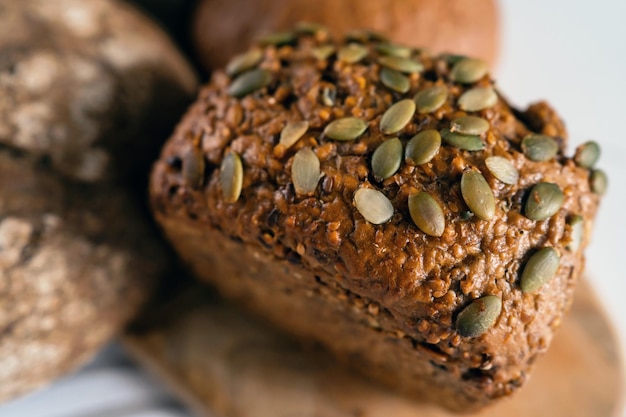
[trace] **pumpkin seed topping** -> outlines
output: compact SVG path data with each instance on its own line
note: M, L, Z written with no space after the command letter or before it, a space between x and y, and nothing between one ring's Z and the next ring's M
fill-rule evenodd
M529 219L539 221L544 220L551 217L559 211L564 201L564 195L558 185L552 183L542 182L537 184L532 188L525 206L525 214Z
M501 313L502 307L502 302L501 298L493 295L488 295L475 300L461 311L457 317L456 324L457 332L463 337L477 337L484 333L494 325Z
M488 66L482 59L466 58L455 63L450 73L450 79L453 81L466 84L473 83L484 77L488 72Z
M450 131L466 135L481 135L488 131L490 127L490 125L488 121L480 117L474 116L463 116L454 119L451 123Z
M364 133L368 126L367 122L361 119L353 117L344 117L346 118L337 119L328 124L324 130L323 135L331 139L342 141L347 141L356 139Z
M260 37L258 41L261 45L269 46L270 45L276 46L280 46L293 43L297 38L293 32L286 31L284 32L280 32L270 33Z
M403 147L401 141L396 137L387 140L381 143L373 153L371 162L372 170L375 178L379 181L384 180L394 175L398 170L401 164L402 159Z
M481 150L485 148L485 144L479 136L475 135L465 135L453 132L448 129L442 129L440 132L442 138L445 143L452 146L462 150L475 151Z
M474 214L479 218L483 220L491 220L495 214L495 198L489 185L481 173L477 171L467 171L462 175L461 182L461 190L462 196L467 205Z
M234 76L251 69L258 65L263 57L263 50L255 48L248 51L238 55L231 59L231 61L227 64L226 68L226 72L230 77Z
M280 135L279 143L283 145L287 148L289 148L295 144L306 132L308 130L309 124L307 121L290 121L287 122Z
M422 192L409 196L408 203L409 211L412 219L416 226L426 234L430 236L438 237L442 236L445 229L445 217L442 208L432 196L426 192Z
M417 106L417 111L422 114L430 113L435 111L441 107L446 101L448 93L448 88L445 86L431 86L417 93L414 98Z
M591 173L590 182L591 186L591 190L595 193L599 195L604 195L608 187L608 178L604 171L600 170L595 170Z
M349 64L353 64L357 63L367 56L368 52L367 48L360 44L352 43L345 46L338 50L338 59Z
M380 75L380 79L383 85L393 90L401 93L405 93L409 91L410 87L410 81L408 77L399 72L385 67L386 68L382 68Z
M513 185L517 183L519 179L519 172L508 159L500 156L492 156L485 159L485 164L490 173L496 178L502 182L506 184Z
M355 206L362 216L369 222L373 224L381 224L387 222L394 215L394 209L390 200L381 192L377 190L369 188L360 188L355 193L354 198Z
M415 135L407 144L405 154L405 161L410 164L419 165L430 162L439 151L441 144L441 135L437 130L431 129L427 129Z
M555 275L559 267L560 261L560 256L556 249L551 247L546 247L532 255L524 267L520 281L520 285L523 293L531 293L537 290L551 280Z
M229 95L237 98L241 98L270 84L273 79L272 73L263 69L254 69L240 75L232 81L227 91Z
M575 154L574 159L577 165L586 168L593 168L600 156L601 151L598 143L594 141L589 141L578 147Z
M384 56L379 58L379 62L382 66L404 73L416 73L420 72L424 70L424 66L419 62L415 60L409 58L405 58L396 56Z
M239 198L241 193L243 182L243 166L240 156L234 152L228 152L225 156L221 164L219 176L220 186L221 184L223 200L227 203L235 203Z
M522 150L525 156L531 160L537 162L547 161L553 158L557 155L559 148L558 144L555 139L549 136L541 134L533 134L528 135L522 140L521 145Z
M384 42L376 45L376 50L383 55L399 57L404 58L408 58L411 56L412 50L410 47L404 45L400 45L388 42Z
M316 154L309 148L302 148L295 154L291 170L291 175L296 193L300 195L309 195L314 193L321 176L320 166L320 162Z
M471 112L476 111L480 111L492 107L497 103L498 99L497 93L495 91L492 87L476 87L467 91L460 96L458 100L458 104L462 110Z
M329 58L336 50L336 48L332 45L323 45L316 47L311 50L311 55L312 53L313 57L320 61L323 61Z
M568 220L568 225L569 224L571 228L570 241L567 245L566 248L574 252L578 251L581 245L584 238L585 226L584 218L579 215L575 215Z
M380 122L380 129L383 134L393 134L403 129L412 119L416 109L416 103L411 99L403 99L392 105L382 116Z

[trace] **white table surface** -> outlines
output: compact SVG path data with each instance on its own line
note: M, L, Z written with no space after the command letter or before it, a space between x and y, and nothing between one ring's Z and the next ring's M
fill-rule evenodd
M592 245L588 251L587 273L611 317L622 340L626 340L626 271L621 270L626 255L626 197L626 59L626 0L501 0L503 42L499 68L496 72L499 85L513 103L522 106L539 99L547 98L555 106L566 121L571 136L570 153L575 145L589 139L600 141L604 151L599 166L609 174L610 188L604 200L596 226ZM91 364L81 371L58 382L46 389L0 407L0 417L184 417L189 416L159 384L134 365L116 344L108 348Z

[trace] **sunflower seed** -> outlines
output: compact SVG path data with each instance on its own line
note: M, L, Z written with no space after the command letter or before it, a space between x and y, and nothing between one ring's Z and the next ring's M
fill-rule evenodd
M523 270L520 281L520 286L523 293L530 293L535 291L551 280L555 275L559 267L560 261L560 256L556 249L549 247L545 247L532 255L526 264Z
M371 162L372 170L375 178L379 181L384 180L394 175L400 167L402 158L403 148L401 141L397 138L391 138L381 143L373 153Z
M199 148L193 147L184 154L182 158L182 175L185 182L188 185L192 188L197 188L201 187L204 181L205 163L204 154Z
M462 150L475 151L481 150L485 148L485 145L479 136L473 135L465 135L457 133L452 132L448 129L442 129L440 133L443 139L447 144Z
M604 195L608 187L608 178L604 171L600 170L595 170L591 173L590 182L591 186L591 190L595 193L599 195Z
M559 211L564 201L564 195L558 185L552 183L542 182L537 184L532 188L525 206L525 214L529 219L539 221L544 220L551 217Z
M411 99L403 99L392 105L382 116L380 122L380 129L383 134L393 134L403 129L412 119L416 109L416 103Z
M376 50L383 55L399 57L404 58L408 58L411 56L412 50L411 48L403 45L394 44L394 43L385 42L377 45Z
M383 85L395 91L402 93L406 93L410 88L410 82L409 78L397 71L386 68L382 68L380 75L380 79Z
M463 116L454 119L451 123L450 131L466 135L480 135L488 131L490 127L490 125L488 121L480 117L474 116Z
M257 41L262 45L267 46L271 45L276 46L280 46L293 43L297 39L296 35L292 32L285 31L287 32L277 32L268 34L260 37Z
M241 193L243 181L243 168L240 156L234 152L230 152L225 155L220 168L219 179L222 190L223 199L227 203L234 203L238 200Z
M494 106L498 102L498 97L495 91L492 87L476 87L467 91L460 96L458 100L458 104L462 110L471 112L476 111L480 111Z
M229 95L238 98L243 97L270 84L273 79L272 73L263 69L255 69L244 73L235 78L227 89Z
M453 81L467 84L476 82L485 76L488 71L488 66L482 59L465 58L455 63L450 73L450 79Z
M529 134L522 140L521 145L522 150L526 157L533 161L540 162L549 160L555 157L559 149L557 142L551 137L540 134Z
M346 118L337 119L328 124L324 130L323 135L331 139L343 141L347 141L356 139L364 133L368 126L368 124L364 120L353 117L344 117Z
M574 252L578 251L581 245L584 238L584 231L585 225L583 217L579 215L575 215L567 221L571 228L570 238L571 238L570 242L567 244L566 248Z
M407 144L405 154L405 161L410 164L419 165L430 162L439 151L441 144L441 136L439 132L433 129L427 129L414 136Z
M413 221L418 228L426 234L430 236L438 237L442 236L445 229L445 217L443 211L438 203L430 194L422 191L409 197L408 204L410 215Z
M409 58L405 58L396 56L384 56L379 59L379 63L383 66L400 72L407 73L416 73L420 72L424 70L424 66L419 62Z
M291 174L292 180L296 193L300 195L309 195L314 193L321 176L320 166L320 162L316 154L309 148L302 148L295 154L291 170Z
M481 173L477 171L467 171L462 175L461 182L461 190L462 196L467 205L474 214L479 218L483 220L491 220L495 213L495 199L492 191L489 185Z
M322 61L328 59L336 50L334 46L332 45L321 45L323 46L316 47L311 50L311 53L315 59Z
M226 72L230 77L234 76L251 69L258 65L261 60L263 56L263 51L257 48L255 48L236 56L227 64L226 68Z
M457 317L456 324L456 329L460 336L465 337L477 337L484 333L494 325L501 313L502 307L502 299L493 295L488 295L475 300L461 311Z
M381 192L377 190L369 188L360 188L355 193L354 198L355 206L362 216L369 222L375 224L381 224L387 222L394 215L394 209L390 200Z
M445 86L432 86L421 91L415 95L414 99L416 103L418 113L424 114L433 112L441 107L446 101L448 93L448 88Z
M307 121L291 121L287 122L280 135L279 143L287 148L288 148L295 144L306 132L308 130L309 124Z
M591 168L595 165L598 160L600 156L600 148L599 144L594 141L590 141L583 144L577 148L574 158L575 162L580 166L586 168Z
M367 56L368 52L367 48L361 44L352 43L338 50L338 59L349 64L353 64L358 62Z
M485 159L485 164L487 168L493 176L502 182L506 184L512 185L517 183L519 179L519 172L508 159L498 156L493 156Z

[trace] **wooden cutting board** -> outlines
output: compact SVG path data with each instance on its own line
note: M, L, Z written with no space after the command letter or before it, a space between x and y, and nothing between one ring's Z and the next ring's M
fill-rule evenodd
M228 417L449 417L455 415L431 405L415 403L368 382L336 366L332 359L319 350L304 349L276 331L243 314L200 287L183 290L169 305L149 311L140 326L125 335L124 340L137 359L164 379L197 416ZM619 417L624 391L623 365L620 351L607 319L587 282L583 281L579 286L574 305L547 354L537 362L530 381L516 395L472 416L477 417Z

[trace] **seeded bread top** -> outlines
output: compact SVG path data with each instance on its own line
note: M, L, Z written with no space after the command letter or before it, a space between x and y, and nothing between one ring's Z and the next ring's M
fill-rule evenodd
M536 354L545 349L571 300L573 286L583 266L583 251L607 177L592 168L600 152L593 141L577 149L575 158L565 157L566 133L562 121L546 103L533 104L524 113L511 108L496 89L483 61L453 55L431 56L427 51L391 44L375 34L362 32L335 42L322 27L307 25L292 33L272 34L246 53L234 58L224 71L216 71L164 149L152 173L151 194L157 216L177 216L201 227L217 228L233 238L263 247L274 255L331 274L340 286L382 304L397 320L399 329L415 340L428 343L450 361L459 361L502 393L522 382Z

